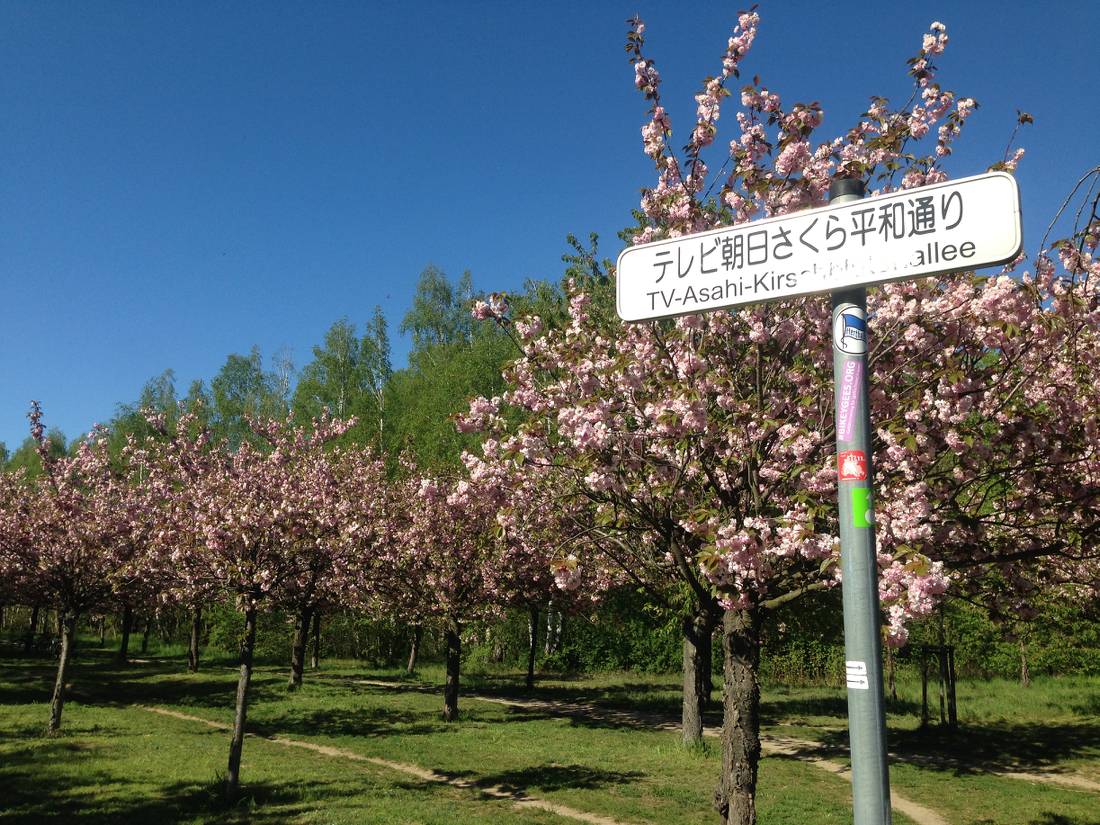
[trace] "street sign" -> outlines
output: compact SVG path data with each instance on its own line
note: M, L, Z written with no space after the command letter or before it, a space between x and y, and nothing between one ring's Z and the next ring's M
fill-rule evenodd
M617 266L617 312L624 321L643 321L844 289L1002 264L1017 258L1022 248L1020 197L1015 179L1004 172L995 172L752 222L626 248L619 256Z

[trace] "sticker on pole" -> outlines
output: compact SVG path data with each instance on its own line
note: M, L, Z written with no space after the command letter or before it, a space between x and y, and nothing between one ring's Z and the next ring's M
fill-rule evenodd
M834 348L844 353L854 355L864 354L866 351L867 335L865 310L853 304L841 304L834 312L833 335Z
M869 528L873 526L874 520L874 515L871 505L870 489L866 487L853 487L850 492L851 498L851 514L853 526L857 528Z
M848 688L857 689L870 689L867 667L865 662L861 661L846 661L846 682Z
M867 461L865 453L859 450L842 451L838 455L838 480L843 481L865 481L867 477Z
M846 360L843 366L839 390L839 398L837 404L837 433L839 441L850 441L853 436L855 422L859 406L859 390L861 385L863 364L858 360Z
M616 266L616 307L623 321L643 321L946 273L977 269L1014 260L1022 247L1022 226L1018 186L1010 174L996 172L826 206L629 247L620 254Z

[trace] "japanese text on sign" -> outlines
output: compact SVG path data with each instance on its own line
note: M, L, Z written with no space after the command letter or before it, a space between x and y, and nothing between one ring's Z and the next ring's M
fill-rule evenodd
M950 182L628 248L620 255L618 269L618 313L626 320L642 320L837 289L845 286L881 282L989 265L1014 259L1022 244L1016 181L1002 172Z

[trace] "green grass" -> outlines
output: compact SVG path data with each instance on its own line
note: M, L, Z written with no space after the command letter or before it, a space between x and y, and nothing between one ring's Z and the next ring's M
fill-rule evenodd
M307 672L303 690L288 695L284 667L259 666L254 680L249 725L242 770L244 800L234 808L225 808L217 795L229 748L227 732L157 715L135 705L157 705L226 724L231 721L237 669L216 658L198 674L187 674L178 656L118 667L107 654L84 648L71 672L73 698L66 706L61 737L42 738L53 664L46 659L0 658L0 823L216 822L373 823L563 823L571 820L486 798L473 790L436 785L389 769L281 746L261 738L276 735L334 746L363 755L419 765L485 786L502 785L542 798L628 822L676 825L716 821L709 804L721 762L716 741L700 751L682 748L677 734L555 715L464 698L458 723L441 721L440 670L428 666L413 680L396 671L369 671L352 663L326 663L320 672ZM1037 682L1028 696L1015 696L1008 685L979 683L959 692L964 735L918 729L906 696L891 717L892 746L905 753L948 751L962 756L978 742L983 759L993 755L1016 764L1069 767L1083 774L1100 764L1100 722L1092 705L1100 680ZM944 814L953 825L1099 825L1100 795L933 766L894 765L893 788ZM792 758L762 760L758 804L762 825L850 822L850 796L844 780ZM532 696L677 714L678 678L606 673L594 678L547 678ZM829 752L846 740L843 690L818 688L764 692L765 729L816 741ZM519 673L487 672L464 676L464 688L495 695L525 695ZM1041 730L1076 734L1058 744L1041 742ZM358 678L400 682L398 689L356 684ZM1012 738L1024 728L1034 733L1023 741ZM984 700L982 689L1004 695Z

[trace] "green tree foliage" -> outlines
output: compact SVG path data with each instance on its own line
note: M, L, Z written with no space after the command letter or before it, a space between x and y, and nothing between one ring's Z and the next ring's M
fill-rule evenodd
M37 444L34 439L28 436L16 451L10 454L2 466L4 470L14 472L20 469L24 469L28 477L34 479L42 473L42 463L37 451ZM65 455L67 451L67 445L66 438L62 432L55 428L51 428L47 434L47 444L49 452L52 457L59 457Z
M422 467L429 470L457 466L461 452L473 445L477 436L457 432L450 416L467 410L469 398L481 395L492 397L503 389L501 370L521 353L506 331L492 325L474 321L471 315L472 302L482 296L474 292L469 271L452 285L445 274L432 265L421 273L413 305L402 321L400 329L413 335L408 367L393 373L386 392L392 422L382 442L392 456L407 449ZM551 320L564 316L562 292L544 281L528 281L523 294L510 298L517 318L530 312Z
M275 370L265 372L259 348L254 346L248 355L231 354L217 375L211 380L209 393L203 393L205 398L191 396L203 392L201 387L192 387L193 394L189 394L189 402L204 402L209 405L211 425L216 437L225 438L233 448L252 435L247 422L249 418L285 418L289 409L289 387L293 369L288 358L275 358Z
M411 333L413 340L413 356L422 356L433 351L436 346L470 341L475 325L469 313L470 302L475 298L472 283L472 277L469 271L464 272L457 284L452 284L445 273L430 263L420 274L412 307L406 314L400 326L401 333Z
M900 652L903 657L915 661L921 645L938 645L942 636L944 642L955 647L958 672L961 677L991 677L1018 678L1023 664L1032 676L1080 674L1093 675L1100 673L1100 624L1097 620L1097 603L1089 598L1067 598L1064 593L1036 594L1029 608L1020 615L1012 616L991 614L986 605L977 605L961 599L949 599L938 614L915 624L908 647Z
M130 436L140 441L153 436L155 432L145 416L145 411L151 411L163 415L170 425L178 418L179 406L175 385L174 370L168 369L145 383L136 401L132 404L118 404L115 417L109 425L110 435L110 447L113 455L117 456Z
M303 421L318 417L324 409L340 418L355 416L359 420L357 426L344 436L344 440L376 444L380 442L386 427L386 387L392 372L387 324L380 307L376 307L363 336L359 337L355 326L345 318L337 321L326 332L323 345L313 347L314 360L304 367L294 393L292 405L296 419Z

